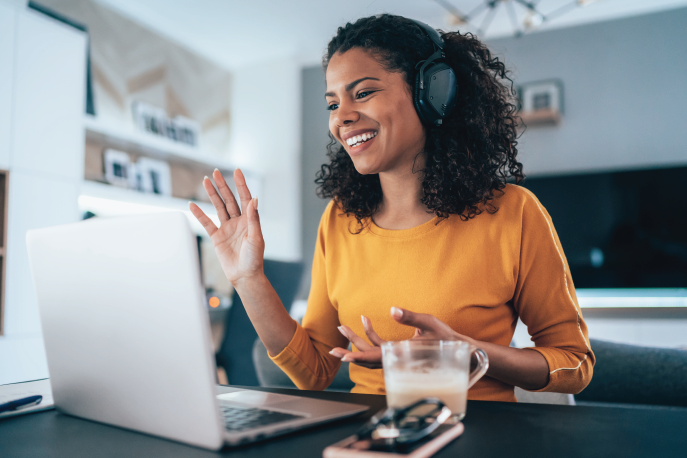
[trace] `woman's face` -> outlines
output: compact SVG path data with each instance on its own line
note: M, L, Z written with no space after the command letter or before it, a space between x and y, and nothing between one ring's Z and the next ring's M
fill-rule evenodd
M372 174L397 170L411 166L416 156L424 148L425 136L424 129L413 105L411 91L401 72L389 72L370 54L361 48L354 48L342 54L338 52L330 59L326 74L327 91L325 95L330 111L329 127L332 134L343 146L350 156L357 171L362 174Z

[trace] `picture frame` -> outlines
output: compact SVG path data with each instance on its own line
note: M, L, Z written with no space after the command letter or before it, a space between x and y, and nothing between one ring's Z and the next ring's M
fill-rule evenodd
M136 164L136 174L140 184L140 190L144 192L166 196L172 196L172 189L171 170L168 162L145 157L141 157Z
M550 80L535 81L518 86L519 110L519 115L524 123L529 126L542 125L555 125L560 123L563 112L563 82L557 79L548 79Z
M127 188L131 187L131 183L133 172L131 159L128 153L122 151L111 149L105 149L103 153L104 160L103 161L105 180L112 185Z
M200 124L192 119L181 116L170 118L164 110L136 100L132 105L134 123L139 130L167 138L175 142L181 143L193 147L198 147L201 128Z

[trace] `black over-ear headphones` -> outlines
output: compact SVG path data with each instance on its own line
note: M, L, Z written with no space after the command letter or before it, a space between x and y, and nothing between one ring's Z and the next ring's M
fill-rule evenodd
M439 126L446 117L451 113L455 106L457 95L457 83L456 76L452 68L443 60L445 56L444 52L445 44L439 33L427 24L411 19L417 26L421 28L432 41L434 45L435 52L425 60L417 63L413 97L416 110L422 122L426 124Z

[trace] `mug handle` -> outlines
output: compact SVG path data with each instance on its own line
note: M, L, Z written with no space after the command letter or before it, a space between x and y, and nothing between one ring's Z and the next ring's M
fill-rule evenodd
M472 371L469 377L468 384L468 389L471 387L487 372L489 365L488 357L485 351L481 349L471 345L470 351L472 356L473 352L477 360L477 364L476 368Z

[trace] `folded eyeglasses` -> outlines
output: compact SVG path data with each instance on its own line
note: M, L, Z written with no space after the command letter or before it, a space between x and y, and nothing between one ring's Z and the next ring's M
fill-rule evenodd
M452 414L451 410L441 401L437 398L424 398L404 408L389 408L374 415L356 434L357 439L355 448L363 448L369 450L401 450L414 444L429 436L448 420Z

